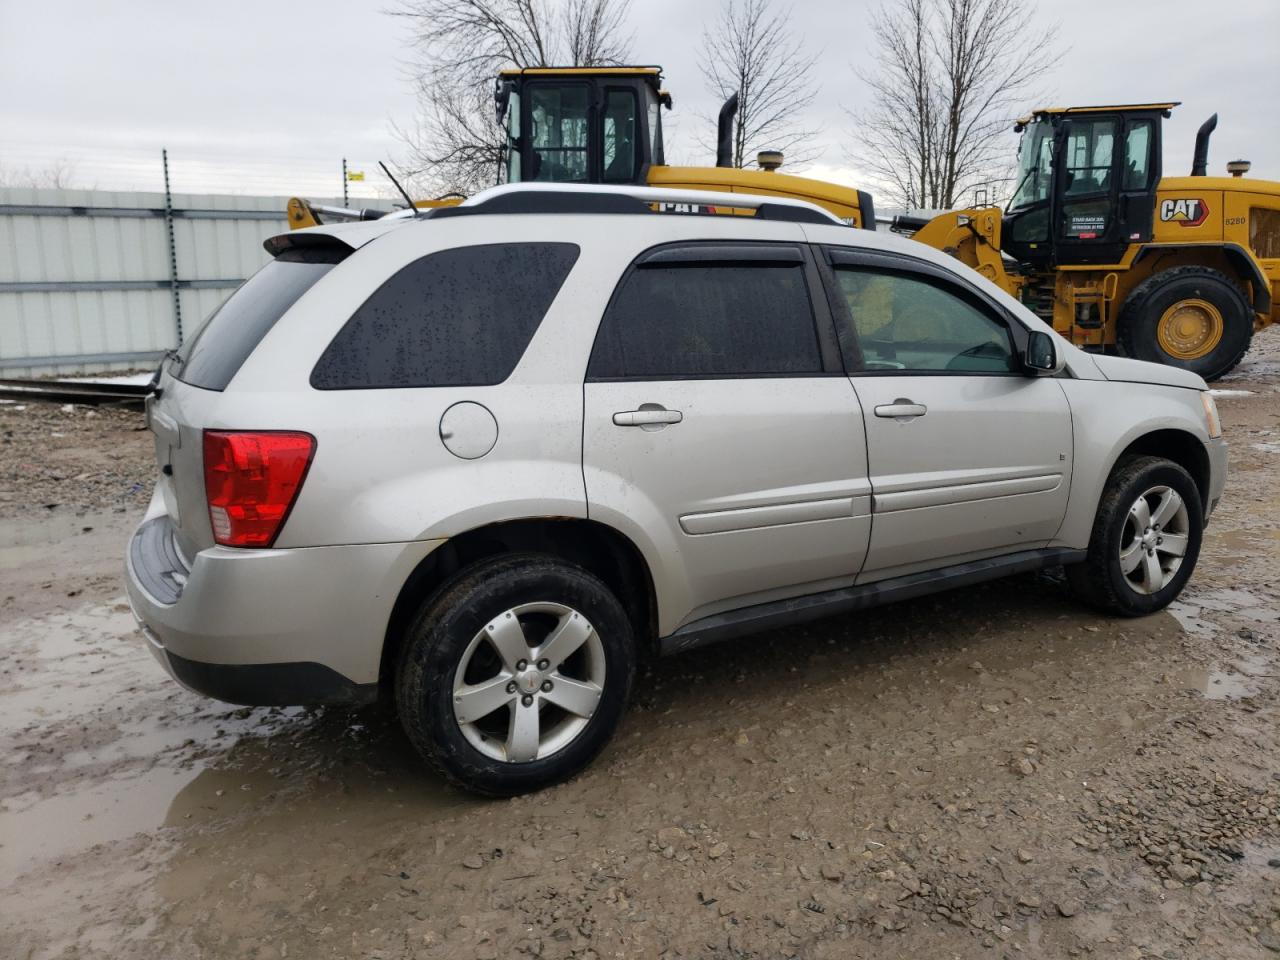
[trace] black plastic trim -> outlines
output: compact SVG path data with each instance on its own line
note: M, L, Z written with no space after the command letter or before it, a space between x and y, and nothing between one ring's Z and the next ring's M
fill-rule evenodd
M331 668L315 662L294 662L259 664L219 664L190 660L166 650L169 666L179 681L196 692L229 703L248 706L292 706L328 704L357 705L372 703L377 699L378 684L357 684Z
M428 212L428 219L436 219L479 215L522 214L647 214L652 212L645 202L626 194L606 193L584 190L567 190L523 191L501 194L474 205L436 208Z
M1254 291L1253 308L1257 314L1270 314L1273 304L1270 282L1266 275L1260 268L1247 249L1239 244L1227 242L1215 243L1178 243L1150 243L1142 245L1131 263L1135 265L1149 253L1156 253L1167 250L1175 252L1190 249L1222 249L1232 263L1239 269L1245 270L1251 274Z
M844 226L842 222L834 218L833 214L824 213L820 210L775 203L765 203L756 208L754 220L805 223L827 226Z
M696 263L759 264L764 263L800 265L805 261L800 247L794 244L778 244L743 242L710 243L693 241L689 243L680 242L653 248L642 254L634 261L637 266L666 266L682 263Z
M864 229L875 231L877 227L874 203L872 196L869 192L858 190L857 194L861 219L862 220L861 227Z
M172 522L166 514L154 518L139 527L129 543L129 561L138 583L147 594L161 604L172 605L180 599L189 570L177 550L174 540Z
M1020 573L1084 561L1088 551L1062 548L1046 548L1018 552L850 587L747 607L699 619L659 639L659 650L662 655L674 654L752 633L788 627L836 615L848 613L887 603L914 598L949 589L972 585Z

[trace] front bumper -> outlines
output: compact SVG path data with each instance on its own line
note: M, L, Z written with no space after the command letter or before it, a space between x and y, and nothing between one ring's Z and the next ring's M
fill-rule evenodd
M385 633L401 588L419 562L444 541L275 549L206 548L188 566L174 544L169 517L161 513L144 521L131 540L126 559L126 581L129 603L154 655L176 680L197 692L228 702L251 705L284 705L367 702L376 696Z
M1227 444L1224 438L1220 437L1208 440L1205 445L1209 460L1209 489L1205 513L1206 523L1218 505L1224 493L1226 483L1228 464Z

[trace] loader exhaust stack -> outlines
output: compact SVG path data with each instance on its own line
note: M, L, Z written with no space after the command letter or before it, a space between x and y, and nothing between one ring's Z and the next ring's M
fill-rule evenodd
M1218 114L1215 113L1201 125L1196 135L1191 176L1206 176L1208 156L1209 140L1218 123Z
M719 111L717 135L716 167L733 167L733 121L739 106L739 97L736 91L724 103Z

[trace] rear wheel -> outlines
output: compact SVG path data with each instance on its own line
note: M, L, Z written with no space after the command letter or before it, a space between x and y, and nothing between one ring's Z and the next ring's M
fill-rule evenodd
M409 630L396 678L397 710L411 741L431 764L466 789L490 795L510 795L534 790L565 779L586 766L610 738L622 714L631 685L635 661L631 627L619 602L603 583L584 569L549 557L524 554L485 562L464 571L426 604Z
M1130 357L1188 369L1209 380L1219 378L1236 366L1248 350L1253 332L1253 311L1241 290L1225 274L1207 267L1189 266L1165 270L1149 278L1134 289L1127 299L1121 312L1119 336L1124 349Z
M1066 568L1071 589L1080 599L1106 612L1126 616L1144 615L1161 610L1177 597L1193 572L1201 545L1203 516L1199 491L1190 475L1180 465L1159 457L1141 456L1122 461L1113 472L1099 504L1086 561Z

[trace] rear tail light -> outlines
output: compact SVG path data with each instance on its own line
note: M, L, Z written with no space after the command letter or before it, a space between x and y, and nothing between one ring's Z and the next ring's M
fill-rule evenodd
M233 432L205 431L203 438L204 477L210 520L215 540L219 545L241 547L269 547L274 542L299 492L315 452L316 440L308 433L275 431Z

